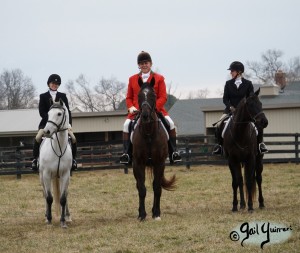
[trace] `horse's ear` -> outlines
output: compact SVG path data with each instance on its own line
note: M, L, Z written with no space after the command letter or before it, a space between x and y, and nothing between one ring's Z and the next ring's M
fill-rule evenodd
M260 88L258 88L258 89L255 93L256 96L258 96L260 92Z
M63 106L63 102L62 99L59 99L59 102L61 106Z
M143 83L143 81L141 77L139 75L138 82L139 86L142 87Z
M153 87L154 87L155 83L155 80L154 75L150 82L150 86Z

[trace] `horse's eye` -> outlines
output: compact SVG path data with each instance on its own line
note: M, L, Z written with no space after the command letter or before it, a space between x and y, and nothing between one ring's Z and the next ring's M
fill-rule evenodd
M61 116L62 114L63 113L58 113L58 116Z

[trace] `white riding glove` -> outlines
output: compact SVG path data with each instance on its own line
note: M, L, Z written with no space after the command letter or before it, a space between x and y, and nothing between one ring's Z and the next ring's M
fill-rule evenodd
M136 108L133 106L129 108L128 111L130 114L134 114L137 110L138 112L137 108Z
M71 130L72 130L72 127L70 123L68 125L68 129Z

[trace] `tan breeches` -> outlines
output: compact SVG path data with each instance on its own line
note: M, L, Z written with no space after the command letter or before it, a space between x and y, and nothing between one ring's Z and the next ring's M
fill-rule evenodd
M39 130L35 138L38 143L40 143L42 138L44 134L44 133L43 129L39 129ZM68 129L68 133L71 138L72 142L72 143L76 143L76 138L74 134L71 129Z

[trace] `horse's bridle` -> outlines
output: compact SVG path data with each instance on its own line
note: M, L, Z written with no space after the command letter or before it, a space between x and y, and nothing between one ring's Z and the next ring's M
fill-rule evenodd
M64 131L68 129L66 128L60 128L65 124L66 120L66 113L65 108L61 107L63 106L52 105L49 110L50 112L50 110L55 108L62 109L63 111L63 116L61 122L58 124L50 120L47 121L47 123L51 123L57 127L57 132Z

